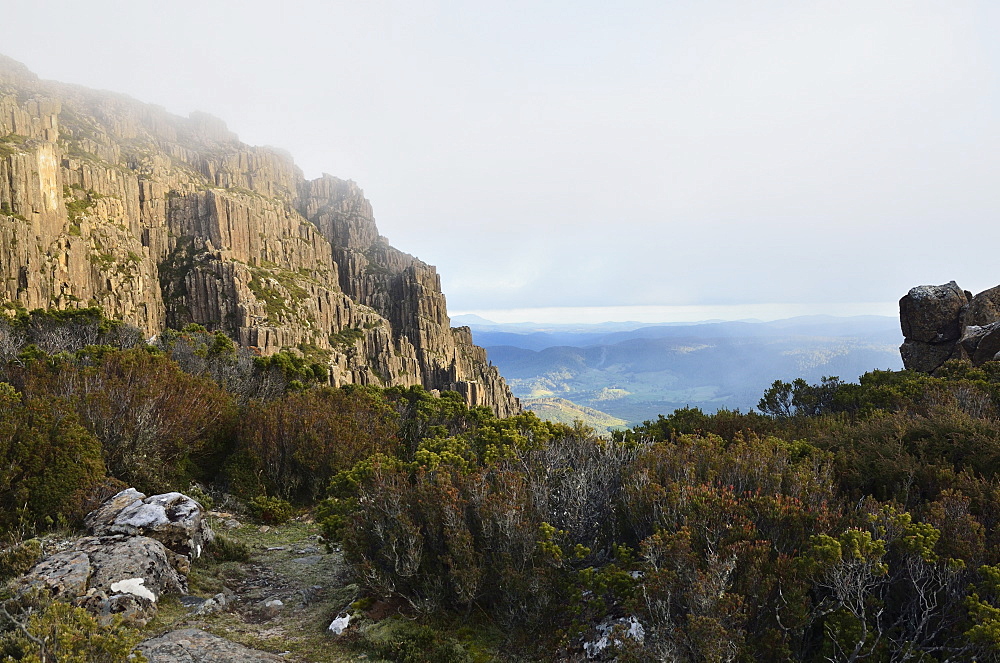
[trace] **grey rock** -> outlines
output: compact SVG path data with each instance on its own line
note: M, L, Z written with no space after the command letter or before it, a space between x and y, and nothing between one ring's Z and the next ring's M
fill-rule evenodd
M984 326L978 326L972 325L965 328L962 338L959 341L968 356L973 357L980 343L989 332L989 328Z
M956 343L936 344L927 343L906 339L900 347L900 351L905 369L925 373L932 373L938 369L947 361L954 359L969 359L962 345Z
M113 497L86 517L85 523L92 533L99 536L116 534L141 535L156 539L176 553L193 558L199 557L205 546L214 539L214 535L204 519L201 506L192 498L177 492L169 493L148 497L129 487Z
M205 600L202 604L198 606L194 612L195 615L204 615L224 609L229 603L225 594L223 593L218 593L209 599Z
M967 325L984 326L1000 321L1000 285L996 287L986 290L972 297L967 311L965 321Z
M949 341L957 341L963 334L962 316L969 303L966 293L953 281L939 286L918 286L913 288L899 302L902 333L906 339L926 343L943 343Z
M197 629L181 629L143 642L136 649L145 655L150 663L275 663L286 660L277 655L249 648Z
M20 590L41 589L53 597L80 605L103 617L120 614L141 625L155 614L156 603L163 594L184 592L186 579L172 566L168 550L158 541L145 537L118 536L88 537L76 541L74 549L54 554L41 561L20 579Z
M84 552L75 550L62 552L48 557L39 562L23 577L22 582L26 585L33 587L44 587L53 598L74 598L85 595L93 570L89 556Z
M926 373L934 373L948 360L968 360L977 366L1000 357L1000 285L973 296L953 282L939 286L919 286L910 290L900 301L900 322L905 338L900 350L905 368Z
M981 332L973 354L971 354L973 364L978 366L988 361L994 360L1000 351L1000 321L980 328Z

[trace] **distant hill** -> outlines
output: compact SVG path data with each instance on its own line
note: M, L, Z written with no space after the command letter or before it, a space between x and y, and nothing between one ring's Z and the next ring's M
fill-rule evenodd
M649 325L626 331L608 331L603 325L587 330L579 324L574 332L540 330L498 331L495 323L485 330L472 325L475 342L487 348L488 356L521 399L560 398L636 423L685 406L700 407L709 413L721 408L750 410L774 379L791 380L800 376L813 382L831 374L850 381L873 369L899 369L902 365L898 349L902 337L897 319L881 316L834 317L830 316L808 316L768 322L719 322L684 325Z
M592 408L578 405L564 398L545 398L523 399L522 404L524 409L532 411L541 418L546 420L569 424L579 421L601 433L605 433L627 426L627 421Z

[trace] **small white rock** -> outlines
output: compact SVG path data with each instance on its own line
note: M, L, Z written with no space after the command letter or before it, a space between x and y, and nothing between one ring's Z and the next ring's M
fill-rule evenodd
M334 635L341 635L348 626L350 621L350 614L344 614L346 615L339 616L331 622L328 628Z
M145 578L137 577L139 578L130 578L121 580L111 584L110 588L112 592L126 593L149 599L151 601L156 602L156 595L150 590L144 586Z

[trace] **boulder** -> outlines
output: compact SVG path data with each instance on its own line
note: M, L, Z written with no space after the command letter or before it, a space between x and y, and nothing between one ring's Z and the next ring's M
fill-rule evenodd
M990 329L988 326L978 326L972 325L966 327L959 342L965 352L969 357L973 357L979 345L985 336L989 333Z
M1000 352L1000 321L983 327L979 327L978 341L975 348L974 353L970 353L971 358L974 365L978 366L988 361L994 360Z
M947 361L954 359L969 359L968 355L961 344L955 343L935 344L927 343L906 339L900 347L900 351L905 369L925 373L933 373Z
M54 554L41 561L21 579L21 591L41 590L56 599L68 601L87 608L99 616L122 615L142 625L155 614L157 602L162 595L185 591L186 579L171 565L171 554L160 542L147 537L115 535L102 537L86 537L75 542L74 549Z
M146 536L158 540L173 552L193 558L199 557L205 546L215 537L203 517L203 510L195 500L178 492L174 492L147 497L133 488L129 488L115 495L86 517L85 524L92 533L98 536L121 534Z
M913 288L899 302L902 333L907 340L925 343L944 343L957 340L963 335L963 316L969 303L968 294L953 281L939 286L920 286Z
M1000 285L996 287L986 290L972 297L967 310L965 321L967 325L984 326L1000 321Z
M287 660L280 656L246 647L198 629L180 629L140 643L137 650L145 655L150 663L276 663Z

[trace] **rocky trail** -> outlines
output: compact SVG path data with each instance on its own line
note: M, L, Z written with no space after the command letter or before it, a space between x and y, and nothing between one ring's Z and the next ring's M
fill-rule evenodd
M188 660L174 657L177 639L186 640L185 650L227 651L226 657L217 660L334 662L367 659L366 655L353 652L328 630L329 624L357 598L358 587L350 583L348 570L339 551L328 552L319 539L319 528L310 522L293 522L274 527L246 524L228 528L225 523L236 524L232 517L208 519L226 537L245 545L250 553L249 561L199 562L194 565L189 580L189 594L179 597L167 597L161 604L157 618L146 627L150 635L155 637L155 650L144 648L152 663ZM208 636L192 637L191 628L250 648L242 652L224 645ZM204 657L190 660L212 662L207 652Z

